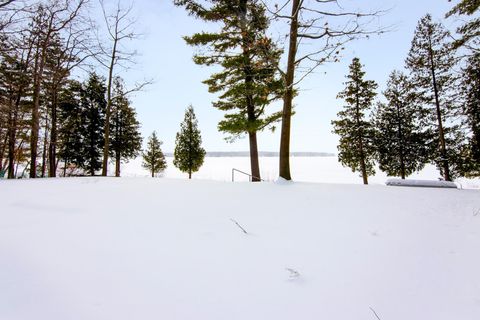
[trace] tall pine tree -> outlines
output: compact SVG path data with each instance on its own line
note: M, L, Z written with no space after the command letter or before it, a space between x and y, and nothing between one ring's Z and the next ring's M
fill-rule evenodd
M350 72L347 77L346 88L338 94L337 98L344 99L346 103L342 111L338 113L339 120L332 121L334 128L333 132L340 136L339 146L337 147L339 152L338 158L342 165L350 167L353 172L360 172L363 179L363 184L368 184L368 176L375 174L374 165L375 148L374 143L374 129L373 125L366 117L366 113L372 106L376 93L377 84L373 81L364 79L365 73L358 58L354 58L350 66Z
M455 58L448 42L449 34L441 24L433 22L431 15L427 14L418 23L410 51L406 60L407 67L412 74L412 81L423 104L429 112L426 121L430 128L437 133L436 138L432 141L433 145L437 146L436 151L431 157L441 172L445 180L451 181L455 173L455 161L458 156L455 149L458 144L458 128L453 124L452 117L455 112L455 105L453 99L453 91L456 80L452 69L455 64Z
M180 132L177 133L176 138L176 143L174 153L174 158L173 163L180 171L188 173L190 180L192 176L192 172L195 172L199 170L203 163L206 152L201 146L202 141L200 132L193 107L189 106L186 110L184 120L181 124Z
M463 100L461 112L467 132L468 142L463 148L462 157L463 162L461 168L461 174L465 176L480 176L480 53L472 55L467 61L467 64L462 73L462 82L460 88L460 93Z
M269 20L266 15L264 6L259 0L209 0L209 8L199 1L189 0L176 0L175 4L184 6L189 13L205 21L221 23L222 27L218 32L198 33L190 37L184 37L187 43L194 46L203 46L207 48L206 53L199 54L194 57L195 63L205 65L220 65L223 69L219 73L215 73L203 83L208 85L210 92L221 93L218 101L213 103L214 107L226 112L225 117L218 125L219 130L230 134L233 139L246 134L249 139L252 181L261 181L258 155L257 132L269 127L274 130L273 124L281 119L282 113L278 112L267 114L266 107L274 100L281 98L283 90L283 83L277 73L281 52L266 34L269 24Z
M130 102L126 96L122 81L119 77L114 79L113 88L113 95L110 122L110 147L109 149L110 155L115 161L115 176L120 177L120 167L122 162L137 157L141 149L142 138L139 131L140 125L136 117L135 110L130 106Z
M84 156L84 139L83 135L84 131L83 126L84 122L83 117L84 113L82 109L81 99L83 90L81 83L72 79L60 93L59 100L59 111L58 120L60 125L58 135L58 157L64 162L63 171L63 176L66 176L67 172L67 168L71 165L76 168L83 167L85 161Z
M101 159L104 142L104 138L103 133L105 122L106 100L105 95L106 93L105 80L101 77L94 73L91 73L82 91L82 96L81 101L83 114L82 117L83 123L82 127L83 145L83 152L84 158L83 167L91 176L95 175L95 172L102 168L102 159Z
M422 169L428 161L428 153L427 142L429 141L428 132L423 131L420 119L422 110L418 103L418 100L410 82L406 75L398 71L394 71L390 75L387 85L387 89L383 93L388 103L379 103L374 113L374 120L376 132L375 142L376 154L380 169L385 172L390 176L399 176L403 179L414 172Z
M147 144L147 149L142 153L143 159L142 166L148 170L151 174L152 178L155 177L155 174L162 172L167 168L167 164L163 153L161 149L162 142L158 139L155 130L148 139Z

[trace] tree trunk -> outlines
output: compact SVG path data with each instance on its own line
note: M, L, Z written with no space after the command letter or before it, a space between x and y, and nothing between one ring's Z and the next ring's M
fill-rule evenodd
M57 91L55 87L52 95L52 99L51 122L51 126L50 141L48 153L49 163L49 177L56 177L56 173L57 165L56 156L57 134Z
M251 39L245 35L248 35L247 22L248 0L242 0L239 5L241 17L242 41L242 53L244 58L245 64L243 67L243 73L245 86L246 90L245 94L247 111L247 122L249 126L248 131L249 138L250 156L252 182L260 181L260 174L256 130L251 129L251 124L254 125L257 119L255 112L255 104L253 94L254 81L252 73L250 50L253 44Z
M121 163L121 156L120 152L116 152L116 158L115 171L115 175L116 177L120 177L120 171L121 167L120 169Z
M441 159L444 176L445 181L451 181L450 170L448 161L447 157L446 146L443 124L439 99L438 86L436 81L436 77L434 61L433 52L431 41L429 37L429 56L432 78L432 83L434 91L436 111L437 118L440 143L440 152L442 159Z
M47 146L49 145L48 140L48 118L48 114L46 115L45 134L43 143L42 156L41 176L43 178L45 177L46 169L47 151Z
M367 185L368 183L368 177L366 169L365 159L363 147L363 140L361 137L359 143L360 152L361 170L362 172L363 184Z
M11 114L10 119L11 117L10 122L8 130L8 171L7 178L10 179L14 179L15 177L15 155L16 133L16 128L15 119L14 121L15 116Z
M193 178L192 177L192 172L193 171L189 170L189 179Z
M3 140L2 147L0 151L0 170L1 172L4 168L3 161L6 149L7 149L8 141L8 127L5 133L5 136Z
M16 175L15 168L15 149L17 132L19 107L21 102L21 98L23 94L22 88L20 88L17 94L16 98L15 103L9 117L10 123L9 121L8 136L8 179L14 179Z
M109 69L109 73L107 89L107 102L105 123L104 140L103 161L102 176L107 176L108 172L109 143L110 129L110 120L111 112L112 96L111 98L113 75L113 71L115 64L117 49L117 38L115 38L114 41Z
M361 129L360 121L359 98L359 93L360 89L358 87L358 83L357 81L356 94L356 119L358 130L359 130L358 135L359 150L360 156L360 163L363 181L363 184L367 185L368 183L368 179L365 160L365 156L363 142L363 133Z
M258 149L257 142L257 137L256 132L249 132L250 155L251 171L252 178L251 180L252 182L256 182L261 181L259 165Z
M280 146L279 159L279 176L287 180L291 180L290 167L290 142L291 120L293 100L293 91L295 64L297 47L298 27L298 15L300 8L300 0L293 0L292 5L292 17L290 25L289 46L287 66L287 70L285 78L285 93L283 99L283 109Z
M30 149L31 154L30 165L30 178L36 178L36 168L39 133L39 126L40 128L39 119L40 95L42 82L47 48L49 44L52 31L52 25L54 17L52 16L50 19L49 25L43 43L39 41L41 44L38 49L36 54L34 72L34 79L33 83L34 87L33 98L33 102L31 130Z
M400 151L399 149L400 157L400 169L401 179L405 179L406 175L404 148L403 147L404 145L403 130L401 122L400 111L400 107L397 103L396 105L397 117L398 135L399 141L399 145Z

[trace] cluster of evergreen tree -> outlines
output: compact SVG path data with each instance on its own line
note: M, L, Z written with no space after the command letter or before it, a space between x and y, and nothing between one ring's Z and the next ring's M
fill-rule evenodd
M2 5L0 16L0 172L10 178L21 177L27 174L32 178L49 176L54 177L61 173L66 174L73 170L78 174L94 174L103 167L101 160L102 152L107 149L116 163L116 176L120 175L120 162L138 155L141 144L138 122L119 77L114 80L110 96L105 94L110 86L105 79L92 72L84 83L73 80L72 73L82 74L89 60L91 65L100 59L99 45L87 16L89 8L87 0L60 1L56 0L40 0L36 1L11 1ZM111 129L109 139L105 140L105 129L108 125ZM106 114L109 110L108 124Z
M404 178L413 173L420 170L428 163L436 164L444 180L451 181L457 177L467 177L480 176L480 120L480 53L474 50L467 51L468 60L458 59L455 49L459 42L451 42L449 32L439 23L434 22L428 13L419 21L406 62L408 74L398 71L392 71L383 94L385 99L374 107L377 84L373 81L364 79L365 74L358 58L353 59L345 90L338 95L347 102L344 109L338 113L339 120L333 121L334 128L333 132L340 136L339 159L342 164L361 174L364 184L368 184L368 176L374 174L374 166L377 161L380 169L389 175ZM473 43L479 39L467 38ZM463 70L458 77L458 69Z
M202 167L206 151L201 147L202 141L201 134L198 128L198 122L192 105L190 105L185 112L184 120L180 125L180 130L176 135L174 155L173 163L179 170L188 174L190 180L192 177L192 173L197 171ZM148 140L147 148L143 154L143 167L150 171L152 177L159 173L163 172L167 167L164 154L161 149L162 142L159 139L154 131Z
M73 168L84 169L86 173L93 175L102 168L102 153L104 145L104 135L106 103L106 92L105 79L92 72L87 80L83 84L73 80L69 82L69 86L61 92L60 103L60 120L61 126L59 132L59 157L64 161L64 176L68 165L74 165ZM112 102L112 114L110 126L112 130L112 135L110 141L110 151L116 165L115 175L120 177L120 166L122 161L134 158L140 153L142 140L139 131L140 126L134 111L125 95L121 79L117 77L114 82L114 98Z

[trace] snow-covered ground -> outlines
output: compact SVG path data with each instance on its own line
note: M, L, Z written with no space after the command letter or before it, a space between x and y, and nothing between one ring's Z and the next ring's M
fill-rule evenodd
M374 312L383 320L478 320L480 315L480 191L473 190L413 188L376 185L289 183L236 183L195 180L136 178L95 178L0 181L2 204L0 212L0 320L148 320L152 319L183 320L293 320L335 319L344 320L378 320ZM300 177L302 172L297 168L295 174Z
M307 182L360 184L364 183L358 173L354 173L348 168L343 167L338 161L336 157L291 157L291 168L292 178L296 181ZM248 173L250 172L250 163L248 157L206 157L204 164L198 172L193 174L193 179L224 181L232 181L232 167ZM260 157L260 164L262 180L273 181L278 177L278 157ZM141 165L142 159L138 158L122 166L122 176L131 177L145 177L150 175ZM408 179L415 179L438 180L440 175L437 169L433 165L429 165L420 172L412 175ZM167 178L181 178L185 179L188 176L175 168L172 162L174 158L166 157L168 166L163 176ZM480 179L471 180L461 179L456 182L463 188L473 188L480 189ZM370 184L384 184L388 178L386 174L377 169L377 174L369 179ZM248 181L248 176L236 173L234 177L235 181ZM114 172L113 165L110 171Z

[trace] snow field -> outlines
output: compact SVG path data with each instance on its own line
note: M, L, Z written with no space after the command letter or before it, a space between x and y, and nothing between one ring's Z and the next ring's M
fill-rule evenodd
M477 320L480 313L480 198L478 190L432 189L299 183L263 183L257 184L141 178L72 178L0 182L0 192L4 197L0 218L0 319L10 320L45 319L51 320L158 319L277 319L346 319L367 320L376 319L370 307L383 319ZM249 234L244 233L231 219L237 221Z

